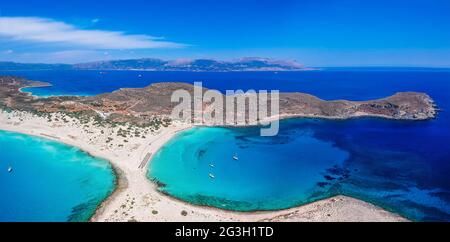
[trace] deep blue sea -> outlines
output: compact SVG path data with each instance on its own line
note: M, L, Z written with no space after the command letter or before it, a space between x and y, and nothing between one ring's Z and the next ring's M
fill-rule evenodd
M110 91L123 87L142 87L151 83L170 81L187 82L202 81L205 87L221 90L232 89L257 89L306 92L327 100L336 99L363 100L385 97L400 91L416 91L428 93L442 110L434 121L398 121L365 118L340 121L313 119L293 119L282 121L279 135L274 137L259 137L258 128L198 128L183 132L163 147L153 158L148 175L152 179L156 179L165 184L160 190L178 198L194 203L242 211L279 209L298 205L336 194L345 194L368 201L414 220L423 221L450 221L450 100L450 72L428 71L399 72L395 71L343 71L214 73L111 71L102 74L96 71L36 71L32 72L8 72L0 74L20 75L32 79L51 82L54 87L30 89L35 95L91 95ZM231 158L235 153L240 157L237 161ZM215 179L209 178L210 173L214 175Z

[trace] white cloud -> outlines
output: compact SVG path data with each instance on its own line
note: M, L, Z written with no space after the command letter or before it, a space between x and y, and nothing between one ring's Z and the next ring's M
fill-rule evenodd
M169 65L178 66L188 65L192 63L194 61L193 59L185 58L178 58L180 59L173 60L168 63Z
M187 45L164 41L160 38L146 35L131 35L121 32L98 30L84 30L72 25L62 22L44 18L30 17L0 17L0 37L8 38L14 40L29 41L41 43L54 43L65 44L73 46L81 46L93 49L142 49L165 48L179 48Z

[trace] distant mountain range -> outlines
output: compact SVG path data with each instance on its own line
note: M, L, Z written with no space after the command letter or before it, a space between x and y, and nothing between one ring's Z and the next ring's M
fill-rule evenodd
M219 72L236 71L290 71L309 70L302 65L294 61L278 60L266 58L244 58L232 61L221 61L210 59L180 59L171 61L153 58L145 58L141 59L117 60L90 62L71 65L63 64L29 64L9 62L0 62L0 70L63 70L67 69L86 70L137 70L160 71L215 71Z
M119 60L102 61L74 64L48 64L28 63L0 62L0 71L35 70L136 70L159 71L169 71L216 72L247 71L302 71L309 70L332 71L450 71L450 68L414 67L384 67L380 66L368 67L319 67L309 68L302 65L295 61L281 60L266 58L252 58L248 57L230 61L224 61L209 59L188 59L166 60L150 58Z

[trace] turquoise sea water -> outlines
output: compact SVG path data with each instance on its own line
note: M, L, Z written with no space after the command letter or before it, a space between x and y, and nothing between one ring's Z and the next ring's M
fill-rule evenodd
M265 210L284 208L309 201L314 195L325 190L315 185L321 181L326 170L334 166L341 167L348 156L347 152L334 147L333 144L316 139L309 130L301 130L278 136L274 138L262 138L257 135L258 129L195 128L184 132L168 143L155 156L150 164L149 177L167 185L160 190L193 203L240 211ZM232 159L236 153L238 160ZM299 162L293 162L294 157Z
M37 80L52 82L53 87L29 89L36 95L63 95L67 94L90 95L111 91L121 87L142 87L155 82L172 81L190 82L203 81L203 86L223 91L229 89L257 89L306 92L327 100L336 99L363 100L380 98L402 91L415 91L428 93L441 109L437 118L433 120L413 122L376 119L353 119L342 121L302 119L286 120L281 123L280 135L273 137L259 137L257 128L228 129L220 128L200 128L181 133L156 154L150 165L149 177L165 184L161 189L165 192L189 202L236 210L278 209L297 205L336 194L345 194L368 201L414 220L425 221L450 221L450 117L450 71L346 71L214 73L114 71L101 74L95 71L36 71L32 72L9 72L1 74L18 75ZM239 157L238 162L230 158L235 152ZM209 173L215 175L214 179L209 178ZM208 165L214 163L214 168Z
M0 221L85 221L90 218L99 204L113 191L115 179L112 169L107 161L95 158L75 148L60 143L22 134L0 131ZM12 167L12 172L8 172L8 167Z
M274 210L292 207L335 195L344 194L371 202L413 220L424 221L450 221L450 206L448 176L449 167L448 160L450 147L446 142L436 147L434 142L445 142L432 128L439 121L421 122L393 121L367 118L342 121L303 119L282 120L279 135L272 137L259 137L259 128L195 128L181 133L163 147L152 159L149 168L148 177L159 184L162 192L192 203L239 211ZM238 161L231 158L235 153L239 156ZM209 177L210 172L215 178Z

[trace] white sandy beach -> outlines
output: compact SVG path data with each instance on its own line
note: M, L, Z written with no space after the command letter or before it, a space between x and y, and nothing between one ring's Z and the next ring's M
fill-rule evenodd
M51 121L44 117L39 117L29 113L15 111L10 113L0 111L0 129L38 136L78 147L94 156L109 160L118 174L118 188L100 207L92 218L91 221L408 221L403 218L373 205L359 200L343 196L339 196L316 202L303 206L281 211L244 213L227 211L211 208L192 205L169 197L158 192L156 185L146 178L147 162L156 151L179 131L193 127L189 124L175 123L154 133L142 128L131 127L132 132L139 131L140 137L135 136L124 138L116 134L119 129L127 130L128 126L106 127L98 127L91 122L87 124L81 124L78 120L66 116L60 113L52 114Z

